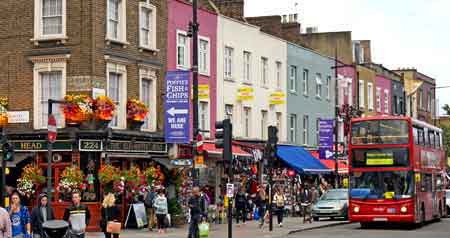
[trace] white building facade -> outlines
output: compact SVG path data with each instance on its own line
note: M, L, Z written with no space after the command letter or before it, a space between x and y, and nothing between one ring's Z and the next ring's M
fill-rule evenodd
M278 135L279 141L286 141L287 106L286 101L287 42L283 40L261 32L258 27L220 15L218 19L217 52L217 120L222 120L229 117L233 124L233 136L240 139L267 140L267 127L271 125L278 127Z

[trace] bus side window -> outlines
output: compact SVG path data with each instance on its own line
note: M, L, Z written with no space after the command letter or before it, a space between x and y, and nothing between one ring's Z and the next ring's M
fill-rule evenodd
M433 130L428 130L428 145L432 148L436 147L435 146L435 135Z
M441 134L438 132L436 132L435 139L436 148L439 148L437 149L441 148L440 140Z
M422 174L421 187L421 191L424 192L431 192L432 190L432 175L430 174Z
M413 127L413 132L414 144L419 144L419 140L418 129L419 128Z
M424 132L423 128L417 128L418 140L418 144L421 145L425 145Z

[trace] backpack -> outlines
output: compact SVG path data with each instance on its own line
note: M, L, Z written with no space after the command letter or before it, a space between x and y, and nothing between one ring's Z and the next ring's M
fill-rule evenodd
M151 192L148 192L144 200L144 205L148 208L152 208L154 207L153 202L154 204L155 194L156 193L149 191Z

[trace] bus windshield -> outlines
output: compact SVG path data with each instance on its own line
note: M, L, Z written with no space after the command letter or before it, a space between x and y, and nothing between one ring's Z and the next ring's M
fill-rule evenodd
M404 120L372 120L368 121L354 122L352 125L352 131L351 129L352 136L351 143L355 145L374 144L407 144L409 141L409 132L408 121Z
M414 190L413 178L414 178L412 171L379 171L377 172L353 172L350 183L351 188L350 193L351 198L364 199L391 199L410 198Z
M356 168L375 167L408 167L410 164L408 148L380 148L376 149L352 149L351 162L352 167Z

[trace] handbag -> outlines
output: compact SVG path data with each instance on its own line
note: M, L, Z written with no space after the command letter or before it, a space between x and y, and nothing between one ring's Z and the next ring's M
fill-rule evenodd
M121 223L119 222L109 221L107 224L107 225L106 229L107 233L116 234L120 234L121 230Z
M209 235L209 224L205 222L201 222L203 223L199 224L199 237L202 238L207 238Z

